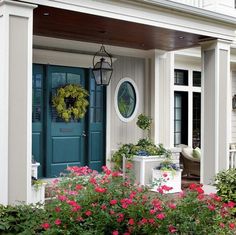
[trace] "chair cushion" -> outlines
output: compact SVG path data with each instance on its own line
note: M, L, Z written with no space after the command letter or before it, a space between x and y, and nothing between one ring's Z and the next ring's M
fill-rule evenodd
M193 158L192 153L193 155L193 149L190 147L186 147L188 148L183 148L182 151L186 157L187 154L188 157Z
M201 157L201 149L197 147L194 149L193 148L193 153L192 154L193 158L200 159Z

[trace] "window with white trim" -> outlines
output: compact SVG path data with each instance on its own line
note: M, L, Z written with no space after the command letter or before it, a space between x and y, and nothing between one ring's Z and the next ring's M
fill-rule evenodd
M136 85L134 81L130 78L127 77L120 80L116 88L115 93L114 99L115 107L116 112L120 120L124 122L128 122L134 119L135 116L137 112L139 100L138 90Z
M200 147L201 137L200 139L201 133L201 72L196 70L188 69L175 69L174 74L175 74L174 89L174 145L176 146L180 144L185 144L194 147Z

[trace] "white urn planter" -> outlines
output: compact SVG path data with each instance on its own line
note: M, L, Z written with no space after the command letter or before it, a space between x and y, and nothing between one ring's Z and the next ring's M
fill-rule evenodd
M46 183L42 183L39 185L40 184L32 185L31 188L31 203L35 204L38 203L42 203L42 205L45 201L45 189Z
M151 190L157 192L159 187L165 185L172 188L172 189L168 191L164 191L164 193L174 193L181 192L181 178L182 170L176 170L178 171L172 170L162 170L152 169L152 182L158 185L155 185Z
M133 169L136 182L137 183L141 185L151 185L152 183L152 169L158 167L162 161L166 159L167 158L163 155L159 155L155 156L134 156L132 159L133 165ZM172 153L172 157L171 158L172 162L179 166L179 153L175 154ZM123 159L123 170L127 161L125 157Z
M31 172L32 178L33 176L36 180L31 181L34 183L31 186L31 203L35 204L37 203L41 203L43 204L45 200L45 189L46 183L40 180L38 180L38 168L40 165L41 164L37 162L33 162L35 163L32 163Z

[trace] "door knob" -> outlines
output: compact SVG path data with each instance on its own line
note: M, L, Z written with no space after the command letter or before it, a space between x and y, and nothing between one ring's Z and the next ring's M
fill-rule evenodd
M83 131L82 136L85 137L87 136L85 132L86 131Z

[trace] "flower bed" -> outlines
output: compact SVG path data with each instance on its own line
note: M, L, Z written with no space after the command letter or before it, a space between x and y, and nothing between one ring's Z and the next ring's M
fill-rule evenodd
M232 202L222 203L220 197L214 194L206 197L200 185L191 184L189 190L171 197L157 193L152 193L147 188L134 185L128 175L124 180L121 173L117 171L113 172L103 166L104 174L99 174L85 167L69 167L70 174L64 177L59 181L54 181L51 192L54 198L44 206L44 210L35 208L33 210L27 208L33 208L28 206L24 211L30 210L29 216L27 213L20 217L18 211L22 211L22 207L10 208L8 213L6 208L0 208L0 234L5 233L18 234L22 232L29 234L55 234L59 235L70 234L83 234L90 235L94 234L103 235L117 235L121 234L125 235L134 234L146 235L161 234L184 234L188 235L193 234L211 235L222 234L236 234L235 219L231 214L231 210L236 204ZM32 216L34 210L38 217ZM168 189L162 185L162 190ZM130 162L126 167L131 168Z
M57 198L45 207L49 215L42 224L41 228L49 234L64 234L70 232L70 234L111 234L115 235L122 234L214 234L236 234L234 219L231 215L231 210L234 205L232 202L224 204L221 202L221 198L215 195L208 196L204 196L203 191L200 185L192 184L187 192L176 195L176 198L163 196L158 193L151 193L147 188L134 185L129 177L124 180L120 172L117 171L113 172L103 166L104 174L98 174L85 167L69 167L71 173L59 182L55 182L54 187L53 196ZM127 167L131 167L130 162Z

